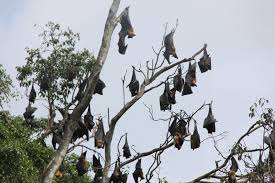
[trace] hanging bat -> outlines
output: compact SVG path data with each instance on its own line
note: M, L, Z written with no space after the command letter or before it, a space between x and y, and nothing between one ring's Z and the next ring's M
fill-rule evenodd
M174 144L177 149L180 150L183 144L184 140L184 139L181 133L177 132L176 131L174 138Z
M211 70L211 57L210 57L208 53L207 55L207 50L205 49L202 57L201 57L199 62L198 63L201 73L203 73L209 70Z
M136 96L138 94L139 88L139 82L136 78L135 69L133 66L132 76L131 80L127 87L129 87L130 92L132 97Z
M89 103L88 109L86 115L84 115L84 123L87 129L90 131L92 130L95 124L93 121L93 117L91 113L90 105Z
M126 135L125 139L125 143L123 147L123 157L127 158L126 159L132 156L131 155L130 149L128 144L127 135Z
M265 143L270 147L268 148L275 149L275 130L272 130L270 134L268 135L270 136L264 136L263 141L264 139L264 143Z
M97 131L95 133L94 142L94 146L98 148L104 148L104 141L105 135L103 123L102 119L100 117L99 122L97 126Z
M40 79L40 89L43 93L44 92L48 90L50 86L49 85L50 80L48 74L44 74Z
M175 90L178 90L176 91L181 92L183 87L184 81L184 79L182 77L182 73L181 66L179 66L178 70L178 74L174 76L176 77L173 78L173 82Z
M175 147L179 150L180 150L182 145L183 145L184 139L185 134L186 136L186 125L187 123L182 119L180 119L177 123L177 127L176 132L174 136L174 141Z
M197 125L195 123L193 134L191 136L191 149L194 149L192 150L199 148L200 146L200 136L197 129Z
M73 142L77 140L78 138L82 138L85 134L87 141L89 141L89 131L86 127L84 123L83 124L82 120L79 120L78 123L78 127L73 134L72 141Z
M237 183L236 177L236 173L238 170L238 164L235 158L232 156L231 159L231 164L230 171L228 173L228 182L231 183Z
M129 174L125 173L123 175L122 173L122 178L121 183L127 183L128 175Z
M56 149L56 144L60 144L62 139L62 131L58 130L57 129L57 133L56 131L53 132L52 141L52 145L54 149L55 151Z
M178 122L178 132L183 136L187 135L186 134L186 130L187 132L186 127L187 123L184 119L180 119Z
M171 63L170 60L170 56L171 54L174 58L178 59L178 57L176 53L176 50L174 44L173 38L175 30L174 28L169 34L165 36L164 41L165 50L163 56L164 54L165 59L167 60L169 64Z
M122 174L119 168L118 161L115 165L115 167L114 171L111 176L110 179L109 183L121 183L122 181Z
M209 111L207 116L204 121L203 128L206 128L209 134L213 134L211 133L215 132L215 124L217 121L214 117L213 113L212 112L212 107L213 106L209 105Z
M75 79L77 75L77 66L75 65L70 65L68 69L66 75L67 73L67 77L68 81L73 81L73 79Z
M189 86L194 87L192 86L197 86L196 83L196 63L191 64L189 61L189 67L187 73L185 77L185 81Z
M160 109L163 111L172 109L171 108L171 104L170 106L168 95L169 97L169 89L170 91L169 87L169 83L167 82L166 81L164 91L162 95L161 95L159 100L160 102Z
M106 86L104 82L100 79L98 79L98 81L95 87L94 94L96 94L96 93L100 95L103 95L103 90Z
M86 159L86 155L87 151L86 151L82 153L81 152L80 158L79 156L78 162L76 166L77 171L79 176L81 176L87 173L89 168L89 163Z
M29 104L26 109L24 113L23 114L24 117L26 122L29 123L31 123L33 121L34 117L33 113L38 109L36 107L32 107L30 103Z
M102 166L100 162L100 160L98 157L97 159L95 155L93 155L93 165L92 163L94 174L95 172L95 181L98 177L102 177L103 175Z
M85 90L87 83L87 79L85 79L81 82L80 83L78 87L78 92L75 98L75 99L79 101L83 98Z
M144 179L143 172L141 166L141 160L140 158L136 164L135 169L135 170L132 175L133 175L133 177L135 181L135 183L138 183L139 181L139 177L141 181L142 180Z
M177 116L174 116L173 122L171 124L168 130L171 135L174 136L175 136L175 135L177 131L177 119L178 121Z
M171 89L168 93L168 100L170 104L176 104L176 97L175 99L176 89L175 88Z
M32 84L32 86L29 96L29 101L30 103L34 103L36 98L36 92L34 88L34 84Z
M126 8L123 14L120 19L121 29L119 33L119 40L118 44L119 48L119 53L121 54L125 54L126 50L128 45L126 45L125 40L126 36L128 36L128 38L133 38L135 35L129 16L129 8L130 7Z
M184 84L184 85L182 93L182 97L184 95L188 95L193 93L191 86L188 85L186 81Z

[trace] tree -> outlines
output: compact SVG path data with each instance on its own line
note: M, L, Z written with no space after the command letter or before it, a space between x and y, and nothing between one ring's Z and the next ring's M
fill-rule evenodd
M0 111L0 143L1 147L0 152L1 159L0 160L0 178L1 182L38 182L40 174L42 173L44 168L50 160L54 152L52 148L47 147L44 141L38 138L40 133L42 133L46 125L46 119L36 119L33 126L29 126L22 117L17 117L11 116L8 112ZM64 174L60 175L54 179L54 182L60 182L58 183L67 182L76 182L74 181L85 183L91 181L89 176L85 176L79 177L76 172L75 167L77 160L77 155L71 154L65 158L61 167Z
M47 101L49 109L49 115L48 124L40 138L44 138L51 134L55 143L59 144L58 148L41 176L41 182L52 182L54 176L60 167L65 156L77 146L83 146L82 143L90 138L89 130L95 131L95 147L104 149L104 166L99 163L100 158L95 157L93 163L96 181L102 178L102 182L108 182L110 175L110 167L115 164L115 170L110 179L122 179L123 175L119 170L124 166L137 160L136 170L133 174L135 179L145 178L148 183L154 175L155 171L161 163L160 159L161 155L165 150L174 146L180 149L183 142L191 135L191 143L193 150L200 146L200 137L197 130L194 116L204 108L208 106L209 112L205 120L204 126L210 134L215 132L215 119L212 112L212 103L205 103L190 115L185 111L176 112L171 109L171 105L175 103L175 93L183 89L183 95L192 94L192 86L196 86L196 58L202 55L198 64L202 73L211 69L211 59L208 53L206 44L192 56L175 62L170 62L170 56L177 58L173 37L176 28L166 35L166 30L159 50L153 50L157 58L151 62L146 62L145 69L133 67L132 79L128 87L133 98L124 104L117 114L110 119L106 134L101 117L95 129L94 127L93 118L89 112L89 105L94 93L101 94L105 86L104 82L98 79L107 57L113 32L117 25L121 23L121 28L118 45L120 54L125 54L127 50L126 37L133 38L135 34L129 18L129 8L127 8L118 15L120 0L114 0L110 8L98 56L94 57L88 50L76 51L75 45L80 36L69 30L62 30L58 24L48 23L41 35L43 40L41 48L35 49L27 49L27 64L18 68L18 78L22 86L31 88L29 104L24 115L25 119L31 126L34 122L33 117L36 108L32 107L36 97L35 88L39 88L38 95ZM138 101L147 93L164 85L164 91L160 96L160 106L162 110L171 112L171 116L168 120L171 124L164 142L158 147L146 152L140 153L125 161L121 161L121 154L115 161L111 159L111 146L116 126L122 116ZM237 153L233 152L226 158L224 163L213 170L197 178L193 183L208 178L217 178L221 179L224 177L214 177L215 173L225 168L230 159L234 165L229 172L230 176L225 177L234 182L238 168L233 157ZM150 155L154 155L154 162L144 176L141 166L141 158ZM175 73L167 76L165 81L154 85L154 81L166 72L175 69ZM188 63L189 67L183 81L181 67L183 63ZM139 83L135 77L136 72L144 76L143 82ZM129 146L125 142L124 151L125 156L130 156ZM60 112L62 119L57 123L56 109ZM265 126L251 126L252 132ZM84 138L72 145L69 144L84 136ZM154 120L152 109L148 107L149 112ZM237 143L238 147L243 137L241 137ZM194 131L192 135L189 130L193 127ZM251 133L250 129L244 137ZM237 150L237 145L232 148ZM173 82L174 88L170 88ZM84 115L86 108L88 112Z

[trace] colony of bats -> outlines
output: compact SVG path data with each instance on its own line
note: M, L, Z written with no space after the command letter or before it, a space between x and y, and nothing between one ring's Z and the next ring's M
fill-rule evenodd
M190 63L184 77L181 65L178 65L176 73L172 78L167 79L164 83L164 89L159 98L160 111L172 110L172 105L176 104L176 94L179 93L183 96L193 94L193 87L197 87L197 80L196 73L197 64L202 74L211 69L211 59L205 47L202 56L198 62ZM90 132L94 132L94 147L99 148L104 148L105 131L102 118L99 118L97 123L94 122L94 118L92 114L90 104L85 114L85 115L77 121L78 126L73 135L71 142L75 142L77 139L84 138L88 141ZM188 120L191 120L178 115L175 115L168 130L174 141L174 147L180 150L187 135L187 126L189 127ZM132 38L136 35L132 26L129 15L129 8L127 8L120 19L121 29L119 33L118 50L119 54L125 54L128 46L126 43L126 38ZM165 36L164 41L165 49L163 55L169 64L171 63L171 56L178 59L174 42L174 38L175 28L170 33ZM32 107L36 99L36 92L33 83L29 95L29 103L23 115L28 124L32 124L34 119L34 113L37 109L36 107ZM94 177L93 183L102 183L103 169L99 156L97 157L93 154L92 169L95 175ZM52 144L54 149L57 149L57 144L60 144L64 133L64 123L54 123L54 127L52 133ZM110 178L110 182L117 183L126 183L129 175L121 172L120 165L120 161L118 158L113 172ZM87 151L82 152L76 165L76 169L80 177L89 171L90 164L86 158ZM207 132L211 134L216 131L215 123L218 121L214 118L211 104L209 104L209 110L202 127L207 129ZM131 81L127 86L129 90L132 98L139 94L140 85L136 74L136 70L133 66ZM79 102L82 100L88 84L88 79L87 78L78 82L78 89L76 94L74 100ZM190 138L191 149L196 149L200 147L200 137L197 126L195 121L193 132ZM38 84L41 92L47 92L50 87L50 77L46 74L39 76ZM228 181L231 183L236 183L236 173L238 169L238 164L233 156L231 159L231 166L228 175ZM138 159L134 171L132 175L136 183L144 179L143 171L141 165L141 159ZM73 81L78 76L74 65L69 67L66 76L68 81ZM125 142L122 149L124 158L127 159L132 157L126 134L125 138ZM275 147L275 132L274 129L269 136L264 138L264 142L274 149ZM107 86L100 78L95 87L94 94L103 95L103 89ZM56 173L56 177L61 177L63 173L60 167ZM58 110L64 118L66 111L63 109L58 107ZM70 115L67 111L67 119L70 120Z

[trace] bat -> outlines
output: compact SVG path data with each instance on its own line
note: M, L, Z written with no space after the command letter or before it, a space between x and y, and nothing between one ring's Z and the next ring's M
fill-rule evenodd
M126 45L125 40L126 36L128 36L128 38L132 38L137 35L135 34L130 20L129 13L129 8L130 7L126 8L123 14L120 19L121 29L119 33L119 39L118 43L119 51L120 54L125 54L126 50L128 45Z
M122 173L122 178L121 183L127 183L128 175L129 174L125 173L123 175Z
M201 73L203 73L209 70L211 70L211 57L210 57L208 53L207 55L207 50L205 49L202 58L201 56L199 63L198 61L198 65L200 69Z
M178 121L177 116L174 116L173 122L171 124L168 130L171 135L174 136L175 136L175 135L177 131L177 119Z
M176 104L175 93L176 95L176 89L174 88L170 90L169 89L168 96L168 100L170 104Z
M172 109L171 108L171 106L169 102L169 97L168 99L169 95L169 89L170 91L169 87L169 83L167 82L166 81L164 91L162 95L161 95L159 99L160 103L160 109L163 111Z
M133 176L135 183L138 183L139 181L139 177L141 181L142 180L144 179L143 172L141 166L141 160L140 158L136 164L135 169L135 170L132 175L133 175Z
M93 117L91 113L90 105L89 103L88 109L86 115L84 115L84 123L87 129L90 131L92 130L95 124L93 121Z
M58 130L57 131L56 133L54 130L52 138L52 145L55 150L56 150L56 144L60 144L62 139L62 131Z
M73 79L75 79L77 75L77 66L75 65L70 65L68 69L66 75L67 73L67 77L68 81L73 81Z
M86 151L82 153L81 153L80 157L79 157L77 165L76 163L76 168L79 176L81 176L87 173L89 168L89 163L86 159L86 155L87 151Z
M132 156L131 155L130 149L128 144L127 135L126 135L125 139L125 143L123 147L123 157L125 157L127 159Z
M188 95L193 93L191 86L189 85L185 82L184 85L182 93L182 97L184 95Z
M174 136L174 141L175 147L179 150L180 150L182 145L183 145L184 139L185 134L186 136L186 128L187 122L186 124L185 120L181 119L177 122L177 127L176 132Z
M102 166L99 158L97 158L95 157L97 156L93 155L93 165L92 163L94 174L95 172L95 180L98 178L103 176Z
M215 132L216 128L215 130L215 124L217 121L214 117L213 113L212 112L212 107L213 106L209 105L209 111L207 116L204 121L203 128L206 128L209 134L213 134L211 133Z
M48 80L50 80L48 74L43 74L40 79L40 90L43 92L47 91L49 88L50 87L49 84L50 81Z
M231 164L230 171L228 173L228 182L231 183L237 183L236 177L236 173L238 170L238 164L235 158L232 156L231 159Z
M26 108L25 112L23 113L23 117L24 117L26 122L28 123L32 123L33 119L34 119L34 115L32 114L38 109L36 107L32 107L30 103L29 104Z
M34 84L32 84L32 86L29 96L29 101L30 103L34 103L36 98L36 92L34 88Z
M114 171L111 176L110 179L109 183L121 183L122 181L122 174L119 168L118 161L115 165L115 167Z
M100 79L98 79L98 81L95 87L94 94L96 94L96 93L100 95L103 95L103 90L106 86L104 82Z
M182 71L180 66L178 69L178 74L175 75L173 79L173 82L175 90L178 90L176 91L181 92L183 87L184 81L184 79L182 77Z
M94 142L94 146L98 148L104 148L104 141L105 135L103 123L102 119L100 117L99 122L97 126L97 131L95 133Z
M197 125L195 123L193 134L191 136L191 144L190 142L191 146L191 150L192 148L193 150L199 148L200 146L200 136L197 129Z
M174 44L173 38L175 30L174 28L170 33L165 36L164 41L165 50L163 56L164 54L165 59L167 60L169 64L171 63L170 60L170 56L171 54L174 58L178 59L178 57L176 53L176 50Z
M76 100L80 101L83 97L84 93L87 83L87 79L85 79L79 84L78 88L78 92L75 98Z
M136 78L135 69L133 66L132 76L131 80L127 87L129 87L130 92L132 97L136 96L138 94L139 88L139 82Z
M89 140L89 131L86 127L84 123L83 124L82 120L79 120L78 123L78 127L73 134L72 141L73 142L77 140L79 138L81 138L85 135L87 139L88 142Z
M185 81L189 86L194 87L192 86L197 86L196 83L196 63L191 64L189 61L189 67L187 73L185 77Z

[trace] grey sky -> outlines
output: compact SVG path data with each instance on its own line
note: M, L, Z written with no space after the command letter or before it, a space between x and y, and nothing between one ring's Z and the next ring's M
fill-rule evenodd
M95 96L92 102L93 113L106 114L107 108L110 107L112 117L122 105L121 79L126 70L130 71L132 65L144 64L146 60L154 58L151 47L159 47L164 30L164 23L169 22L169 29L174 28L177 18L180 22L174 38L179 58L189 57L206 43L212 58L213 70L204 74L198 74L198 87L194 89L194 94L186 97L177 96L178 102L175 109L186 109L190 112L200 106L204 101L208 102L213 100L213 111L218 121L217 128L217 134L227 130L229 133L225 140L221 142L221 147L232 145L238 136L243 133L251 122L248 117L249 107L258 97L267 97L271 102L275 102L274 70L275 66L275 20L275 0L233 0L229 1L221 0L150 0L122 0L120 10L130 4L130 16L137 36L133 39L127 41L129 45L125 56L119 55L117 51L118 32L119 28L115 30L106 64L100 77L106 82L107 87L104 91L104 96ZM40 31L32 26L36 24L43 25L50 21L54 21L64 26L68 26L74 31L80 33L81 39L79 46L88 48L96 54L100 45L105 21L111 1L93 0L81 0L77 1L67 0L24 0L10 1L0 0L0 62L15 79L15 66L24 64L25 52L24 47L35 47L40 44L37 35ZM155 106L156 117L166 117L168 113L159 113L158 99L162 89L151 92L123 117L117 126L114 145L122 133L129 132L129 143L136 145L136 150L141 152L157 146L164 138L167 127L166 123L150 121L143 103ZM164 155L160 175L168 177L169 182L187 181L215 167L214 161L216 157L210 141L203 144L199 150L192 151L188 142L184 144L182 150L170 149ZM10 103L13 114L22 114L27 103L26 99ZM206 131L201 128L203 118L207 113L206 109L198 116L199 130L202 138L208 137ZM256 145L261 143L261 136L254 136L250 143ZM41 108L37 113L43 116L45 108ZM143 161L144 170L148 169L146 161L148 158ZM88 145L93 146L92 140ZM130 95L127 91L127 100ZM130 80L130 74L126 79ZM139 76L140 81L143 76Z

